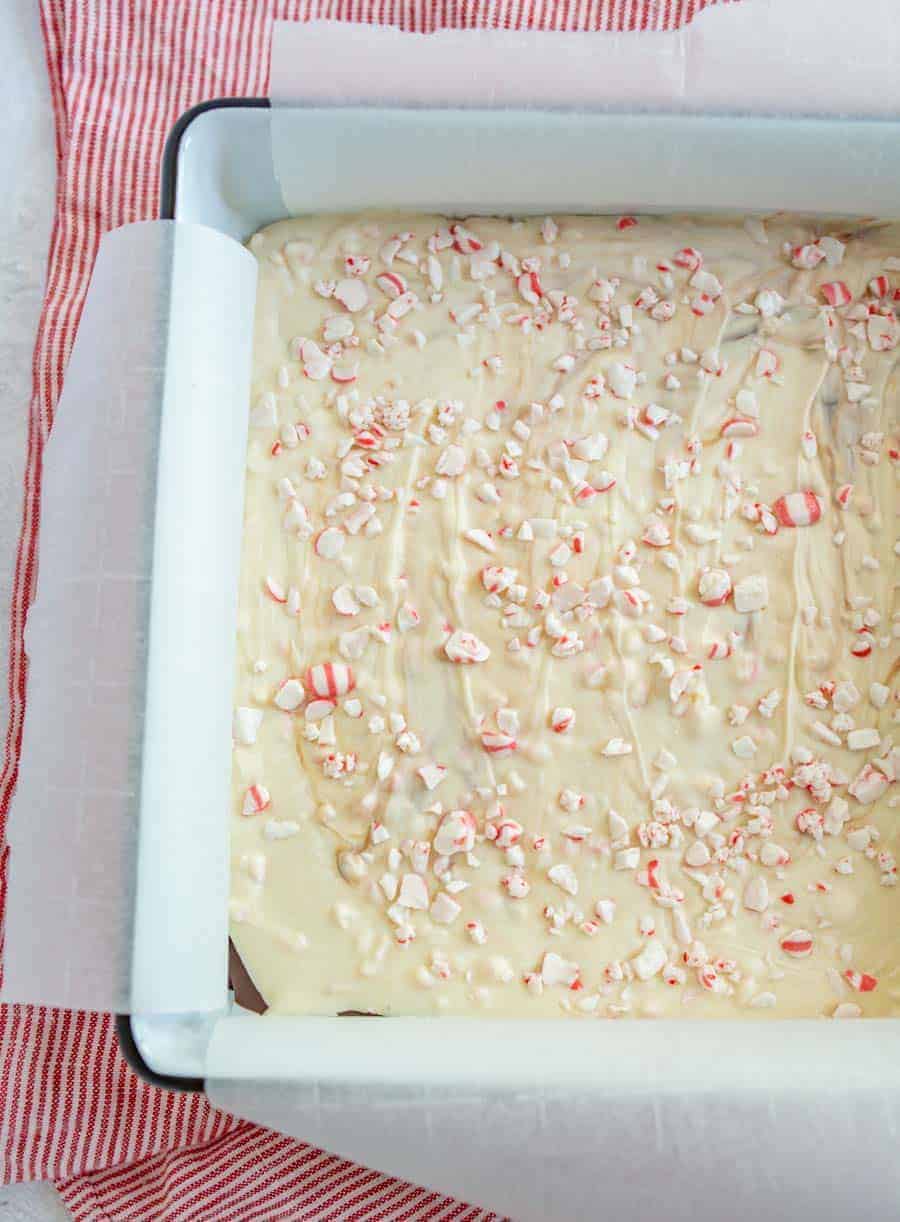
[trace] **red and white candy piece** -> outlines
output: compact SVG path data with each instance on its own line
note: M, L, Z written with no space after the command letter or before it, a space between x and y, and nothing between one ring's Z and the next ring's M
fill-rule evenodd
M550 724L552 730L556 733L565 733L575 724L575 713L574 709L560 706L554 709L551 714Z
M673 257L673 261L677 266L689 269L695 273L702 265L703 259L701 253L693 247L685 247L676 252Z
M459 223L455 223L450 226L449 231L453 239L453 247L458 253L467 254L475 253L483 248L483 244L481 240Z
M819 263L825 259L825 253L817 243L795 246L791 252L791 265L798 269L813 270Z
M394 324L410 312L416 304L419 298L413 293L408 291L401 294L389 303L386 311L386 315Z
M773 503L772 509L781 525L788 527L803 527L813 525L820 520L822 512L822 503L819 497L810 490L782 495Z
M864 658L871 655L874 644L874 636L869 630L864 628L859 631L850 648L851 654L858 658Z
M407 291L407 285L405 279L397 273L393 272L385 272L380 274L376 278L376 284L381 291L392 300L397 298Z
M332 367L332 358L320 349L314 340L303 339L300 344L300 358L302 362L304 374L312 380L322 380L328 376ZM357 280L352 283L359 283Z
M488 646L473 634L460 630L455 630L445 643L444 648L445 653L450 661L459 664L472 664L485 662L490 657L490 650Z
M248 817L260 813L269 807L271 800L269 792L264 786L256 784L249 787L244 796L242 807L242 815Z
M302 704L304 696L303 686L300 680L296 678L288 678L279 687L274 696L274 702L277 707L287 712L293 712Z
M502 593L515 583L517 576L517 569L501 566L487 566L482 569L481 578L484 589L490 593Z
M866 327L869 344L873 351L885 351L894 349L900 341L900 324L892 311L885 313L873 313L868 317Z
M434 837L433 846L436 854L449 857L456 853L468 853L474 848L477 827L474 815L469 810L457 809L446 813L441 820Z
M530 305L539 305L543 292L538 272L532 271L521 274L517 280L517 288L521 297Z
M723 569L710 568L700 574L698 585L698 591L701 602L705 605L712 607L723 606L730 596L732 591L732 581L730 575Z
M849 304L852 300L852 294L846 283L842 281L827 282L821 286L821 291L824 298L828 305L834 307L840 307Z
M847 508L851 501L854 489L853 483L841 485L836 491L835 498L837 503L843 508Z
M480 738L484 750L489 754L500 756L510 754L517 749L518 745L517 739L512 735L498 730L486 730L481 732Z
M642 541L645 545L657 548L663 548L668 546L671 542L671 534L668 527L662 522L658 521L653 521L648 523L642 536Z
M266 592L272 600L280 604L286 604L287 600L287 594L283 586L275 579L270 576L266 578L265 584Z
M790 933L779 942L783 951L791 957L800 958L808 957L812 952L814 943L812 935L804 929L797 929Z
M332 367L331 372L331 378L334 383L341 385L350 384L356 381L358 376L359 362L352 360L345 360L339 362Z
M303 683L309 695L323 699L334 701L350 693L357 686L353 669L348 664L337 662L327 662L309 667L305 673Z
M843 973L844 978L853 989L862 992L867 992L874 991L878 983L877 978L867 973L863 973L849 969Z
M721 428L721 436L726 439L755 437L759 432L759 421L749 416L734 416L725 421Z
M362 276L367 273L371 265L371 260L369 256L360 254L348 254L344 260L344 270L347 276Z

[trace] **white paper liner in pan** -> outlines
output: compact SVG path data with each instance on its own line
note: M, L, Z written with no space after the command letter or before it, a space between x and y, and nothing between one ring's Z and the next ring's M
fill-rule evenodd
M117 230L103 239L44 462L38 587L27 625L28 705L18 783L10 820L10 884L7 898L4 999L82 1009L179 1012L221 1009L226 1000L227 898L227 827L231 757L230 718L246 428L256 269L252 256L231 238L201 227L154 221Z
M428 35L410 35L393 28L331 22L275 23L270 92L275 105L413 105L598 108L626 112L643 109L671 112L825 116L896 116L900 108L900 80L896 71L900 40L900 26L892 0L867 0L855 5L845 0L744 0L705 8L690 23L675 31L571 33L491 30L442 30Z
M208 1081L209 1100L224 1110L367 1165L489 1209L518 1222L577 1222L597 1219L680 1222L750 1222L791 1217L799 1222L844 1222L858 1216L891 1218L900 1193L900 1162L891 1153L897 1117L896 1100L887 1090L847 1095L836 1070L835 1079L813 1091L758 1089L708 1095L621 1091L548 1090L538 1097L532 1092L420 1088L372 1090L352 1085L258 1085L251 1095L241 1083Z
M340 23L274 24L271 78L273 163L287 214L396 208L449 213L652 210L821 211L851 215L896 213L897 121L900 111L900 77L891 66L891 46L900 50L900 23L891 20L882 0L864 3L847 22L847 5L819 0L792 0L776 7L761 0L707 9L682 31L620 34L558 34L530 31L443 31L430 36ZM845 113L856 117L850 125L821 122ZM541 105L539 154L532 113ZM382 138L385 113L391 115L392 140ZM471 110L484 111L484 121L473 132ZM744 112L739 131L730 117Z

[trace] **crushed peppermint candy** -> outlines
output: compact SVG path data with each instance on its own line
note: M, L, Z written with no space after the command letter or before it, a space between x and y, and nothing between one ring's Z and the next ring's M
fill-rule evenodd
M315 963L289 991L299 1007L402 1013L510 1013L610 1017L662 1015L852 1017L900 1013L890 982L900 963L896 937L897 681L892 666L900 623L888 596L899 548L885 495L900 449L889 406L893 363L900 346L900 226L853 226L776 214L742 221L629 216L446 220L378 215L279 222L250 241L259 265L259 345L248 412L246 521L233 718L232 920L256 927L247 967L277 981L284 949L318 948Z

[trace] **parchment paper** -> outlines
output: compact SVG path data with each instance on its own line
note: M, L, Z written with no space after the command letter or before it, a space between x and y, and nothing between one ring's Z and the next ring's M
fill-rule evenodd
M17 790L9 819L10 885L7 898L4 999L91 1010L186 1011L222 1008L226 999L227 838L223 833L230 792L231 704L238 557L256 267L251 255L231 239L199 226L155 222L119 228L102 243L44 462L38 588L25 633L29 658L28 705ZM157 629L148 641L151 602Z

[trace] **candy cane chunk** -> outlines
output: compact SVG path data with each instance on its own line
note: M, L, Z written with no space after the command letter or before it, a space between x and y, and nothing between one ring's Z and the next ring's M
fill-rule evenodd
M438 924L449 925L457 918L462 910L461 905L457 902L445 891L440 891L432 903L429 911L432 920Z
M834 281L820 285L820 291L827 304L832 307L840 307L849 304L852 300L852 294L846 283L842 281Z
M572 708L564 707L557 707L552 712L550 721L551 729L558 734L566 733L575 723L575 712Z
M533 271L521 274L517 280L517 288L522 299L528 304L535 306L539 305L543 292L538 274Z
M879 769L870 763L865 765L848 787L848 793L861 805L867 806L875 802L886 792L889 782L888 777Z
M274 702L277 707L287 712L293 712L303 703L304 697L303 684L297 678L289 678L283 682L275 693Z
M330 356L322 351L314 341L305 339L300 342L299 351L305 376L314 381L324 380L330 374L333 362Z
M434 837L433 846L436 854L449 857L456 853L469 853L474 847L477 827L475 817L470 811L460 809L449 812L443 816Z
M790 528L803 527L813 525L820 520L822 513L822 501L814 492L808 491L790 493L779 497L772 506L772 510L782 526Z
M802 929L796 929L780 940L780 945L785 954L795 958L806 958L812 954L814 942L811 934Z
M338 281L333 295L349 312L355 313L364 309L368 303L369 298L366 286L359 278L353 277Z
M332 603L336 612L341 615L351 617L356 616L361 611L361 605L357 599L353 590L349 585L345 584L335 588L332 594Z
M439 475L451 478L459 477L465 470L467 461L465 452L460 446L450 445L440 455L436 465L436 470Z
M500 566L487 566L482 569L481 575L482 585L487 592L500 594L506 592L517 580L517 569Z
M490 650L488 646L473 634L460 630L455 630L445 644L444 651L448 659L453 663L466 665L486 662L490 655Z
M633 970L638 979L645 981L660 973L665 965L668 957L665 947L659 942L651 939L644 947L630 962Z
M732 582L729 574L725 570L712 568L701 573L698 582L698 591L701 602L706 606L715 607L722 606L730 597L732 590Z
M637 372L632 366L619 362L613 362L607 372L608 384L614 396L623 399L630 399L637 384Z
M304 676L304 687L311 697L335 701L353 691L356 685L355 675L351 667L344 663L327 662L309 667Z
M263 785L256 784L248 788L244 796L241 812L243 816L248 817L258 814L270 807L271 798L268 790Z
M792 859L788 850L767 839L762 845L760 851L760 863L770 868L776 868L788 865Z
M868 973L863 973L849 969L843 973L843 977L852 988L860 992L870 992L876 989L878 982L876 977Z
M256 743L258 732L263 720L263 714L262 710L244 706L238 706L233 713L233 726L232 731L235 742L241 745L248 746Z
M769 597L767 580L765 576L755 575L743 579L737 582L734 588L734 606L736 611L741 614L747 614L764 610L768 604Z
M868 342L873 351L885 351L894 349L900 341L900 324L894 314L891 313L887 315L875 314L868 316L866 325Z
M469 542L487 552L492 553L496 551L496 545L490 534L482 529L478 528L473 528L465 531L463 537Z
M407 291L407 285L405 279L400 275L392 271L379 274L376 278L375 282L378 288L391 300L395 300Z
M861 728L850 730L847 735L847 746L849 750L854 751L876 749L880 746L881 738L879 731L873 728Z
M417 770L417 774L428 791L432 791L440 785L447 775L448 767L438 764L432 763L424 765Z
M554 952L546 952L543 957L540 970L540 978L546 986L561 986L571 988L579 978L580 972L578 964L567 960Z
M518 746L517 739L513 735L496 730L485 730L480 735L482 746L486 753L499 757L510 754L516 750Z
M314 546L316 554L324 560L336 560L343 551L345 539L344 531L336 527L328 527L317 535Z
M579 887L577 877L572 867L567 864L561 864L551 867L548 871L548 878L553 883L571 896L577 895Z
M759 421L751 417L743 416L734 416L726 420L721 427L720 434L724 439L743 438L755 437L759 432Z
M429 899L427 886L423 878L419 874L409 873L402 877L396 903L401 907L418 910L426 910L429 905Z

